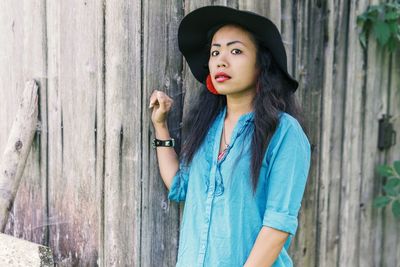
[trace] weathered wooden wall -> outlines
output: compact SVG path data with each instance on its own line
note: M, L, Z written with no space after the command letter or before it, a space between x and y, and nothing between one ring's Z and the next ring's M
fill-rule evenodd
M378 1L315 1L307 0L253 1L249 0L213 1L209 0L123 1L89 0L85 1L3 0L0 5L0 153L4 147L26 79L35 78L40 84L40 123L6 232L17 237L51 246L55 254L55 261L61 266L173 266L176 261L180 219L184 205L168 202L166 189L159 175L156 156L149 142L153 136L148 105L150 93L156 88L164 91L174 99L175 107L169 117L168 123L172 135L180 140L184 136L180 124L199 85L190 72L177 47L177 28L182 17L192 10L208 4L219 4L255 11L270 17L281 30L287 51L290 71L299 81L298 97L304 107L313 145L312 167L299 217L299 230L289 250L296 266L400 266L400 225L389 210L372 209L372 199L382 191L382 182L374 171L376 164L400 159L400 139L390 150L382 152L377 149L378 120L382 114L391 113L396 131L400 135L400 52L389 57L378 49L375 40L370 38L367 51L363 51L357 39L356 16Z

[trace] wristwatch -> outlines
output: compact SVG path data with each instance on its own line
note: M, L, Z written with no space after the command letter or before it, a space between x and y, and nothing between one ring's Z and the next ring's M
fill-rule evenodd
M160 140L156 138L154 138L152 142L152 144L153 148L160 147L160 146L163 147L174 147L175 145L175 140L176 139L172 138L168 140Z

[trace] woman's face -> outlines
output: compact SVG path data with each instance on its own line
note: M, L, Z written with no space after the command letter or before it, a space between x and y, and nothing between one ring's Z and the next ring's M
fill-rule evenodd
M251 35L246 31L239 27L232 25L225 25L218 30L214 35L212 39L208 65L213 85L219 94L227 95L239 93L244 93L249 90L255 90L256 81L258 73L256 62L256 57L257 49ZM225 77L221 72L225 73Z

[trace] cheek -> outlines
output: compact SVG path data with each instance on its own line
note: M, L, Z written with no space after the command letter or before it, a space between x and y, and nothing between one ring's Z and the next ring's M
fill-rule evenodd
M243 73L247 80L252 80L252 81L257 78L258 74L257 68L256 67L254 63L250 61L246 61L246 64L243 65Z

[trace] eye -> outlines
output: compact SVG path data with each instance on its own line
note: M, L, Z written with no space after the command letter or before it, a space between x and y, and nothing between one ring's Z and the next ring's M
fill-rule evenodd
M217 52L219 51L215 50L211 52L211 56L215 56L216 55L215 52L219 53Z
M237 49L233 49L232 52L234 54L240 54L243 52L241 50ZM237 53L234 53L234 51L237 51Z
M232 49L232 54L237 55L242 53L243 52L239 49L235 48L236 49ZM211 51L211 56L215 56L219 54L215 54L215 52L219 53L219 51L215 50L213 51Z

